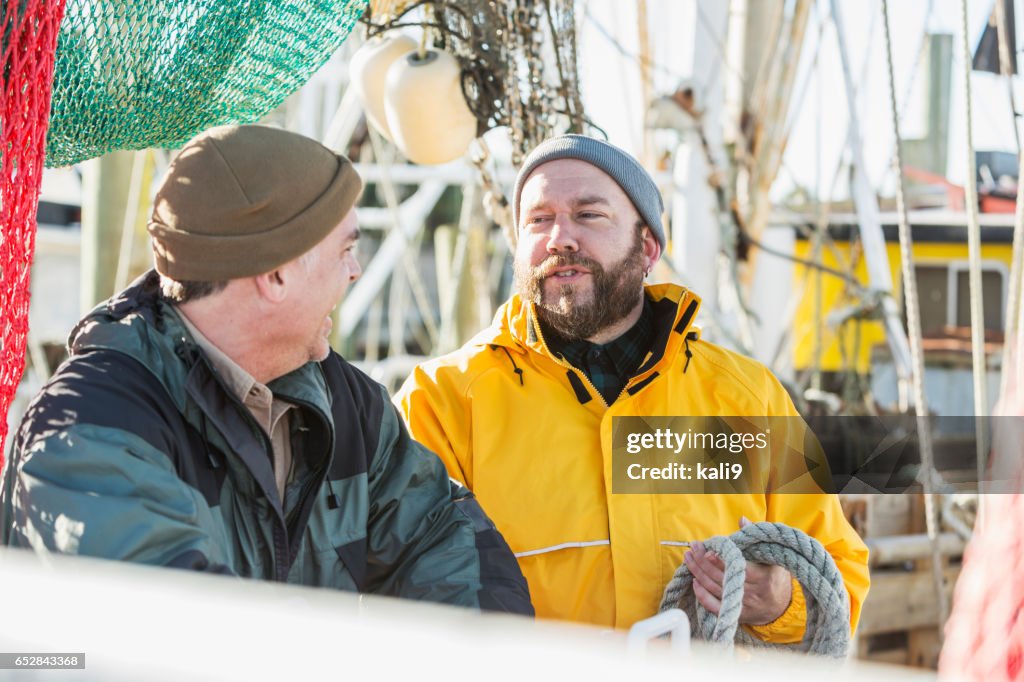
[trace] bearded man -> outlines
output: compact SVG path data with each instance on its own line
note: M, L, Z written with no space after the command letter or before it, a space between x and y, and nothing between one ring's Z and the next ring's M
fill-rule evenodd
M543 142L526 158L516 180L513 207L518 236L514 265L518 292L500 308L492 325L456 352L418 366L396 397L413 436L441 456L451 475L472 490L511 546L527 579L538 616L625 628L656 613L664 587L683 560L694 574L694 594L709 612L719 612L723 563L699 542L713 535L730 534L747 520L783 522L817 538L837 562L850 597L852 630L869 584L866 547L845 519L834 494L615 494L612 482L612 419L623 416L698 415L799 417L786 391L768 369L752 360L702 340L693 324L700 303L697 295L674 283L644 287L644 279L665 249L661 196L653 180L633 158L614 146L585 136L566 135ZM800 642L807 622L802 588L783 567L748 565L742 623L760 639L781 643Z

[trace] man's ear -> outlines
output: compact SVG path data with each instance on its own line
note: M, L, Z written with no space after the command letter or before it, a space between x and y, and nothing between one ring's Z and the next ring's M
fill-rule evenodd
M287 297L288 278L282 266L270 272L258 275L253 278L257 290L261 298L270 303L282 303Z
M649 227L645 225L641 229L642 245L644 256L644 268L645 272L650 272L661 257L661 245Z

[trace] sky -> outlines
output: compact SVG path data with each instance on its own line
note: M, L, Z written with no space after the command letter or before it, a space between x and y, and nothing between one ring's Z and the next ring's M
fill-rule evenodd
M818 0L809 19L794 93L804 92L801 102L792 101L794 121L782 170L772 193L777 198L799 186L827 196L847 139L848 105L829 0ZM580 64L582 89L586 113L608 132L611 141L636 153L641 150L643 110L639 76L637 3L618 0L585 0L581 3ZM890 0L896 96L901 102L901 132L905 138L924 132L923 72L915 73L922 37L927 32L952 34L954 59L952 71L948 178L959 185L965 180L967 152L960 0ZM732 66L725 60L726 40L720 30L729 0L648 0L649 36L655 94L669 94L684 78L710 91ZM893 143L881 0L840 0L840 9L855 82L865 161L870 182L884 194L892 194L894 184L889 165ZM1015 150L1012 118L1005 78L976 72L971 78L974 149ZM972 53L993 7L992 0L968 0L968 41ZM842 181L832 192L833 200L848 196L848 187ZM1024 87L1016 83L1018 107L1024 109Z

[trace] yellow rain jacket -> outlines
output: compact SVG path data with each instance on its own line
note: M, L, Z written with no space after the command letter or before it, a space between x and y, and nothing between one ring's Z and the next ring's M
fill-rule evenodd
M613 416L736 415L797 415L789 396L770 370L752 360L701 340L692 326L700 301L693 293L673 284L646 288L655 312L656 340L652 351L616 401L609 407L583 373L550 353L533 318L533 309L516 295L499 309L493 324L457 351L418 366L396 397L413 437L438 454L453 477L472 489L515 553L528 581L537 616L625 628L656 613L664 587L682 561L685 542L730 534L739 528L740 519L778 521L803 530L823 543L841 571L850 597L851 628L855 628L869 584L866 546L844 518L837 496L820 494L731 495L612 494L611 439ZM773 623L751 628L760 638L776 642L799 642L804 632L805 600L796 581L789 609Z

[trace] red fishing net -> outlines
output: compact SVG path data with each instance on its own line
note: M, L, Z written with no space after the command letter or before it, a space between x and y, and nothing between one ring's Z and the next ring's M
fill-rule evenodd
M30 271L33 253L38 199L42 176L47 125L49 116L56 40L65 5L65 0L18 0L0 4L0 31L2 55L2 99L0 103L0 247L0 408L0 468L3 462L3 446L7 436L7 413L24 369L28 319Z
M964 568L956 586L954 610L946 630L946 638L940 663L940 672L955 678L999 682L1024 680L1024 495L990 495L985 502L985 522L977 528L964 558Z
M983 498L983 513L965 554L963 569L956 586L953 609L945 634L945 641L940 662L940 672L952 678L998 682L1024 682L1024 494L990 494ZM1001 489L1024 490L1024 471L1021 445L1024 441L1024 379L1021 375L1022 363L1010 361L1004 369L1011 379L1006 384L993 423L992 479L1001 481Z

